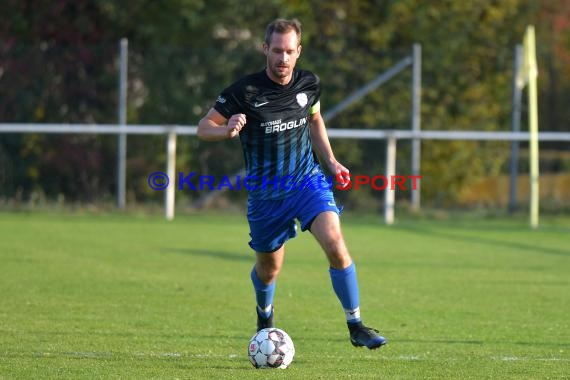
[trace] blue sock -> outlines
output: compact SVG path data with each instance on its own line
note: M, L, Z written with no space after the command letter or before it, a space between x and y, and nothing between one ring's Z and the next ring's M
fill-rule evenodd
M272 307L273 300L275 291L275 281L268 285L264 284L259 278L254 267L251 272L251 279L255 290L256 296L257 305L259 314L263 317L267 318L271 315Z
M361 322L359 304L359 291L355 265L353 263L349 266L341 270L332 268L329 269L332 285L335 292L342 305L348 323L357 323Z

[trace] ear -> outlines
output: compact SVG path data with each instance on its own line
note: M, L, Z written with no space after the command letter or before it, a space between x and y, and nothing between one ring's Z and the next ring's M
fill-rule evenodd
M301 54L302 48L302 47L300 44L297 49L297 58L299 58Z
M267 43L264 42L262 48L263 46L263 51L266 56L268 55L269 49L269 45L268 47Z

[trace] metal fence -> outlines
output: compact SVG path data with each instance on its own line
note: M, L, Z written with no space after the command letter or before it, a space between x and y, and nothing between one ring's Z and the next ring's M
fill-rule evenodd
M218 56L215 50L199 56L186 49L155 49L151 53L138 49L128 53L128 41L120 40L118 54L115 46L101 46L94 50L87 47L77 48L70 54L60 48L34 48L17 50L12 58L24 75L18 77L4 75L4 79L15 80L13 86L9 80L6 85L16 88L27 85L28 81L16 80L42 73L35 87L22 89L32 100L22 97L19 91L11 90L11 94L1 105L5 115L10 115L10 107L24 103L15 120L27 120L27 114L43 116L43 112L57 110L58 114L43 118L57 123L0 123L0 133L26 133L80 135L90 134L117 135L117 162L112 171L117 174L115 197L119 208L125 207L126 159L127 135L150 135L167 136L166 163L168 174L175 171L177 136L193 136L196 132L196 126L171 124L170 120L190 120L205 112L207 106L204 99L214 99L221 86L236 76L244 62L254 61L255 50L234 64L234 72L216 71L216 67L206 66L210 59ZM412 175L421 175L421 140L508 141L515 147L517 142L529 141L528 133L520 132L521 86L514 86L512 116L514 132L454 131L422 131L420 115L422 70L422 49L417 45L389 57L372 54L366 65L372 64L378 75L371 80L358 70L350 72L339 85L355 90L343 98L338 98L332 108L322 113L327 123L360 99L374 91L403 71L408 71L397 86L399 94L406 92L410 96L392 105L390 117L395 117L398 121L394 130L328 128L331 139L346 140L381 140L386 142L386 151L378 161L385 161L383 167L387 178L395 173L396 157L402 158L400 141L411 142L406 147L406 162L410 165ZM48 90L66 79L69 83L63 92L72 102L64 106L75 107L71 118L63 105L59 105ZM384 217L387 223L393 223L396 189L390 190L383 193ZM570 142L570 132L540 132L540 142ZM150 73L159 79L152 81L152 94L160 94L160 103L145 97L145 86L138 83ZM174 185L165 192L165 212L168 219L174 218ZM192 81L178 94L172 94L172 86L161 87L164 81L170 82L181 79ZM420 209L420 185L410 193L412 209ZM145 124L127 124L127 107L138 111L136 119ZM517 159L511 161L511 199L514 192L517 163ZM346 78L358 78L359 84L366 77L369 81L360 87L347 85ZM520 52L515 54L515 73L520 65ZM144 100L148 109L138 110L136 104ZM85 119L100 120L104 123L84 124ZM83 58L82 65L75 67L76 56ZM188 67L192 66L192 77L187 77ZM82 90L77 96L69 98L69 94ZM96 113L81 111L93 107ZM127 81L127 72L136 74ZM185 111L175 115L173 109ZM326 62L331 57L320 57ZM167 66L170 72L162 74ZM71 123L60 124L62 119ZM183 107L186 102L194 106Z
M175 169L176 165L176 146L177 136L195 136L197 130L197 126L171 125L122 125L110 124L106 125L96 124L35 124L5 123L0 125L0 133L40 133L63 134L89 134L136 135L167 135L166 175L175 181L176 177ZM442 131L380 130L350 129L328 129L329 138L338 139L387 140L386 153L385 178L391 178L396 175L397 140L437 140L506 141L517 142L529 140L529 134L524 132ZM387 187L384 191L384 219L387 225L394 222L396 191L396 187ZM165 214L166 220L172 220L175 215L175 195L176 183L172 184L166 188L164 203ZM539 132L539 141L543 142L552 141L570 141L570 132ZM411 192L420 192L419 187Z

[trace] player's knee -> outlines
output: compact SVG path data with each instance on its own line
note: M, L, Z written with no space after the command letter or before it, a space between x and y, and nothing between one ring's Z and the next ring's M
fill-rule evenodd
M339 269L343 269L347 267L352 263L352 259L344 244L335 244L328 247L327 251L327 255L330 264L332 268Z
M332 268L340 270L344 269L350 266L352 262L352 259L348 256L340 256L336 257L329 257L329 263Z
M264 263L262 264L258 264L256 268L258 278L265 284L269 284L275 281L280 271L279 266L275 263Z
M267 285L271 283L276 280L279 273L279 270L274 268L268 268L264 270L263 270L261 274L258 273L258 276L263 283Z
M347 255L348 255L348 251L344 241L341 236L335 236L327 240L325 244L325 248L329 254L329 255L337 257L341 257Z

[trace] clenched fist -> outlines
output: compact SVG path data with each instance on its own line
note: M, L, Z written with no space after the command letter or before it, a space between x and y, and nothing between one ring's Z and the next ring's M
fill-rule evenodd
M227 126L228 134L229 138L234 138L239 135L239 133L245 124L246 122L246 115L244 114L233 114L228 121Z

